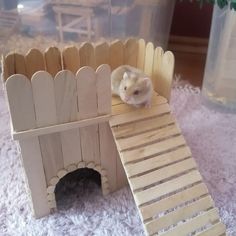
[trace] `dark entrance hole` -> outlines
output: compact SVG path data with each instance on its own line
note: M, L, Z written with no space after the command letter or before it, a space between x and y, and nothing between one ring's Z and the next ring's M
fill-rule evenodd
M73 207L74 208L82 207L86 199L94 198L92 196L102 195L101 184L101 177L100 173L92 169L86 168L81 168L69 173L62 178L60 180L57 184L55 190L55 194L57 206L57 210L65 210Z

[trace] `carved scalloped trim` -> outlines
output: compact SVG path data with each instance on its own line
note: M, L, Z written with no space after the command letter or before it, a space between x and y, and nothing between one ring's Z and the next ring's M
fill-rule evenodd
M108 179L107 175L107 171L100 166L102 165L98 165L93 162L85 163L87 162L82 161L77 164L72 164L58 171L56 176L52 177L49 182L49 186L47 188L47 197L49 206L51 209L55 209L57 208L55 194L55 189L57 184L60 180L62 178L69 173L79 169L86 168L92 169L98 172L101 176L101 180L102 192L104 196L108 195L110 192L109 182Z

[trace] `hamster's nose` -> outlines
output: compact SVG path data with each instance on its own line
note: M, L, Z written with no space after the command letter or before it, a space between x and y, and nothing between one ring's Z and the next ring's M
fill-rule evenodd
M124 99L126 103L127 102L129 101L129 97L125 97Z

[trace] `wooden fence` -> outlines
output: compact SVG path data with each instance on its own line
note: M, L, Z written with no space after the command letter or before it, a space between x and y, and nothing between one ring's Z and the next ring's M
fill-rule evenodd
M126 64L136 67L144 71L152 78L155 90L157 92L161 95L169 99L174 67L174 57L171 51L167 51L164 53L163 49L159 47L155 48L151 42L146 43L143 39L138 40L134 39L129 39L123 43L121 40L115 40L109 44L105 42L94 45L86 42L78 47L73 46L66 48L61 52L57 47L50 47L46 52L42 53L36 49L31 49L25 56L15 53L11 53L4 58L3 71L3 79L5 80L10 76L14 74L22 74L30 78L36 72L40 70L45 70L54 76L61 70L69 70L74 74L83 66L89 66L95 69L102 64L109 64L112 70L121 65Z

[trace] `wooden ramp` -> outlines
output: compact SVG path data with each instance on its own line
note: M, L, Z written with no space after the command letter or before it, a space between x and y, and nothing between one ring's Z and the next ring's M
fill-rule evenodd
M134 108L128 105L122 103L120 99L114 97L112 103L112 116L110 123L117 147L137 206L147 235L179 236L184 235L198 235L205 236L209 235L216 236L225 235L225 228L224 224L220 222L218 210L215 208L214 203L204 183L189 149L173 116L170 112L170 107L165 98L155 95L153 98L152 107L148 109L144 108Z

